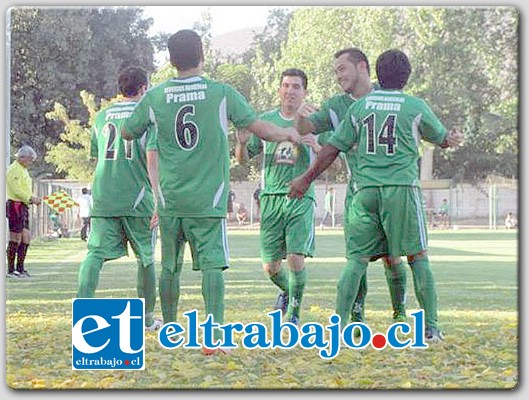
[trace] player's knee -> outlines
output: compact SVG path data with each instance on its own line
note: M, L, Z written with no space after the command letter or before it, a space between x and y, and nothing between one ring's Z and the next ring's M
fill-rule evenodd
M407 257L408 265L409 263L412 267L416 261L419 261L428 258L428 254L426 250L425 250L413 255L408 255Z
M393 266L396 266L400 264L401 262L401 258L399 257L389 256L389 255L383 257L383 263L385 268L389 269Z
M287 261L290 269L294 271L300 271L305 267L304 260L305 257L301 254L296 254L292 253L287 255Z
M275 261L273 262L269 262L263 263L263 269L266 274L270 276L276 275L279 272L281 264L281 261Z
M348 269L354 274L359 276L359 277L363 276L367 268L369 260L369 258L363 257L353 256L349 258L348 257L347 265Z

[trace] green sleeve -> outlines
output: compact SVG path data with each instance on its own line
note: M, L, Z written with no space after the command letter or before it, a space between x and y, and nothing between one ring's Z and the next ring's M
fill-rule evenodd
M319 133L331 130L333 129L329 114L329 102L327 101L322 104L321 109L316 112L310 115L308 118L313 124L315 127L315 133Z
M335 147L339 150L345 153L357 142L358 138L357 125L353 123L352 112L355 107L351 107L348 111L344 119L340 124L338 128L332 135L329 140L327 144L331 145Z
M332 135L333 131L326 131L322 133L321 133L317 136L317 140L319 145L323 146L327 144L329 140Z
M147 141L146 150L149 151L153 150L158 151L158 144L157 131L152 126L147 135Z
M150 102L148 94L146 94L140 101L136 106L132 114L125 122L122 129L126 131L129 134L135 139L140 138L143 134L149 127L152 123L149 116Z
M226 84L227 92L227 111L228 119L238 128L245 128L247 127L257 120L257 114L248 102L245 97L232 87Z
M420 100L420 105L422 108L422 117L420 121L419 127L419 131L422 137L426 140L433 143L439 144L439 145L443 143L445 139L447 134L447 130L428 105L424 100Z

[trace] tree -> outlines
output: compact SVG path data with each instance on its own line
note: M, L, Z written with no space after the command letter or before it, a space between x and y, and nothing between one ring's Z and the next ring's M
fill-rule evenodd
M458 151L434 151L434 176L441 178L477 179L493 172L517 176L518 66L518 11L513 7L461 7L457 8L437 7L308 7L295 10L290 21L288 38L279 58L253 71L254 79L266 88L271 74L288 66L301 66L309 76L310 101L317 104L341 90L333 83L332 60L334 52L344 47L360 47L371 61L371 77L376 78L374 62L380 53L390 48L399 48L408 53L413 69L406 91L424 98L449 129L456 124L465 130L466 142ZM261 64L262 58L257 53L256 60Z
M121 69L130 65L137 65L151 71L153 67L153 50L147 32L153 20L142 18L143 9L139 8L109 7L105 8L20 8L11 8L8 15L8 28L11 37L10 46L11 99L10 120L11 145L15 148L25 143L33 146L40 156L44 155L48 145L56 145L63 126L58 120L45 119L45 113L51 110L55 102L61 103L74 119L86 121L88 117L87 112L78 95L83 90L93 93L97 99L114 96L116 89L115 79ZM35 168L36 173L54 170L52 166L41 161L41 157Z

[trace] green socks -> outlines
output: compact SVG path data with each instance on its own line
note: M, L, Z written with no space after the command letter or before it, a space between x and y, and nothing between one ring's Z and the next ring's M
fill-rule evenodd
M300 310L305 286L307 278L307 273L306 268L299 271L295 271L289 270L288 288L289 298L289 302L286 317L288 320L295 316L299 319L300 315Z
M421 308L424 309L426 326L429 327L437 328L438 319L437 310L437 295L435 281L429 263L428 257L417 258L412 262L409 263L412 270L416 297Z
M357 297L362 277L364 276L367 268L367 262L357 259L359 260L349 260L341 273L338 283L336 306L336 314L340 316L342 329L348 322L348 317L356 297Z
M137 279L137 293L139 298L144 298L145 304L145 326L151 326L154 322L154 310L156 302L156 272L154 263L145 266L140 262L138 262Z
M224 293L225 289L223 272L221 268L216 269L206 270L202 271L202 293L205 304L205 317L211 314L215 323L223 325L224 319ZM222 331L218 330L215 330L214 335L215 339L222 339Z
M402 320L403 323L406 318L406 284L407 277L405 264L401 262L398 264L388 266L384 265L385 275L391 298L393 312L392 317L395 320Z
M170 271L166 268L162 268L159 284L160 300L162 312L163 320L164 323L172 322L176 322L176 317L180 292L180 278L181 266L174 271Z
M92 255L90 252L82 263L81 263L78 275L78 289L77 298L92 298L95 296L95 292L98 285L99 279L100 271L103 265L103 260Z
M352 322L365 322L365 299L367 295L368 288L367 283L367 275L365 272L361 279L360 284L357 295L352 307L351 314L351 318Z
M289 275L286 269L282 266L281 265L279 270L275 275L269 276L269 278L274 284L280 288L282 292L288 292L289 288Z

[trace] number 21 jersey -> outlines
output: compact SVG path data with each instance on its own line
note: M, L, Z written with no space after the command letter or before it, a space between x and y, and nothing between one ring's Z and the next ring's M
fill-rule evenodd
M96 217L113 217L126 216L151 217L154 209L153 195L148 177L146 162L146 150L156 149L154 136L145 132L137 139L129 141L121 138L121 128L125 120L131 115L136 103L130 102L119 102L111 105L98 113L91 131L91 156L97 158L97 163L92 186L92 192L93 206L91 216Z

